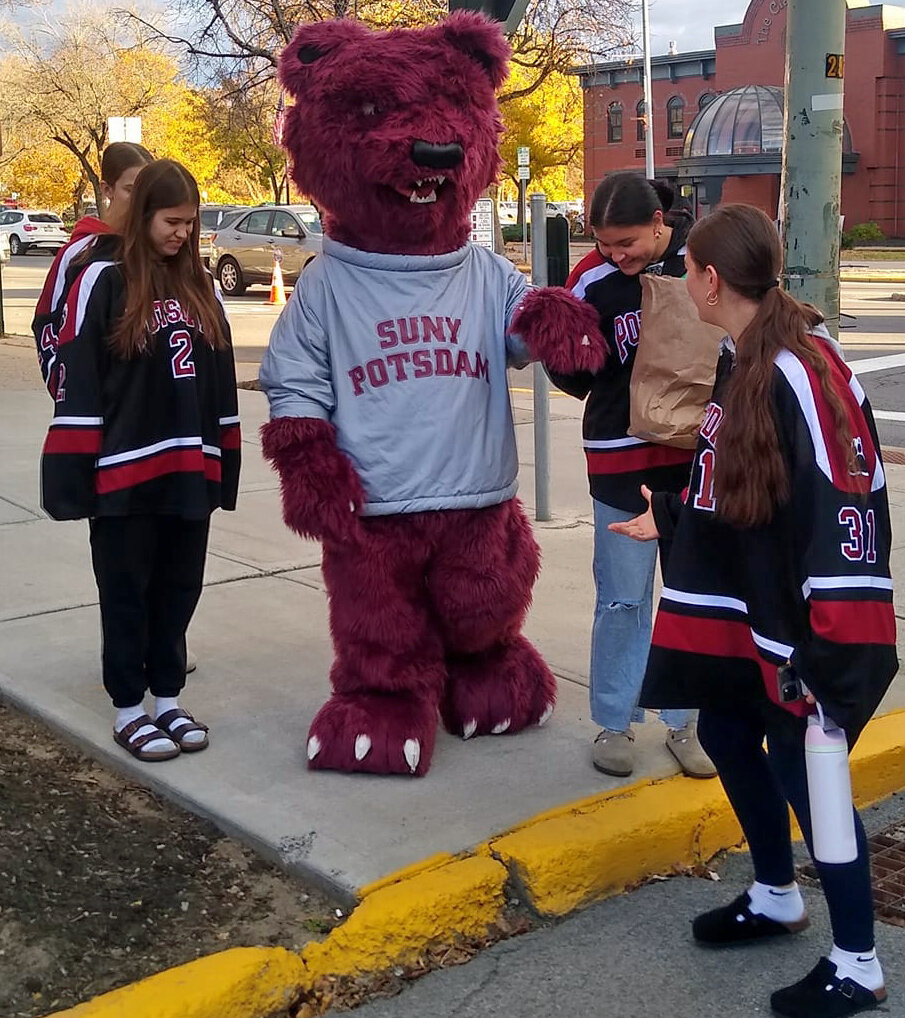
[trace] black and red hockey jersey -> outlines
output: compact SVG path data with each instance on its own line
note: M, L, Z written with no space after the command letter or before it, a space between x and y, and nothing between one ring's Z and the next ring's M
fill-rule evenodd
M129 514L171 514L190 519L205 519L216 507L235 508L240 464L240 436L233 347L216 350L205 340L192 316L174 299L155 301L146 352L127 360L112 354L108 339L123 310L126 290L118 264L97 260L86 267L71 286L61 313L58 340L48 383L56 404L42 455L42 506L54 520Z
M570 395L587 400L583 420L583 439L592 498L627 512L641 512L646 507L639 490L643 483L653 490L679 492L686 484L694 451L650 443L629 435L630 411L629 386L640 334L642 293L640 277L623 274L614 263L603 257L596 247L574 267L565 285L578 297L591 303L599 312L601 328L608 347L605 365L598 374L582 373L566 376L550 374L555 384ZM673 234L662 261L648 267L647 272L679 277L685 275L685 241L692 222L689 217L679 216L673 226Z
M78 264L90 254L97 255L97 242L117 241L116 237L106 223L96 217L86 216L76 223L69 242L58 251L45 279L32 323L32 331L36 342L39 366L46 386L49 382L56 353L59 320L70 286L81 270ZM108 255L113 249L112 245L108 245Z
M786 349L776 357L773 386L774 416L790 479L790 497L766 526L741 530L716 516L712 484L724 412L721 400L734 365L734 346L724 339L712 401L707 410L684 503L676 497L656 496L653 505L660 535L672 540L642 696L644 706L710 707L731 710L733 703L765 697L780 704L777 667L790 660L806 685L853 741L872 715L897 670L895 614L889 564L891 533L884 472L872 412L860 384L829 343L828 333L816 330L836 388L846 405L858 468L852 471L836 436L832 417L814 369ZM801 716L814 710L802 698L782 706Z

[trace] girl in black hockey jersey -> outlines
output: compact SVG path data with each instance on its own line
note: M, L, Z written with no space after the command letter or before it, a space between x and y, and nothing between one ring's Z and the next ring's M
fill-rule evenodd
M648 706L700 706L699 738L712 759L747 838L755 873L754 884L731 904L697 917L692 928L697 941L715 947L796 933L809 924L795 878L788 813L791 804L809 847L813 848L804 756L805 719L816 701L854 743L898 669L889 561L891 535L883 466L871 410L859 382L842 361L815 308L798 302L777 287L782 254L775 226L758 209L728 204L697 224L688 237L688 288L703 320L727 330L685 500L642 489L651 506L644 515L610 529L636 539L673 538L642 696ZM887 995L875 950L868 852L862 825L856 814L857 860L831 866L815 860L827 900L834 938L831 951L799 982L772 994L773 1011L791 1018L836 1018L875 1008Z
M582 430L594 515L594 577L597 596L591 637L590 704L592 718L601 729L593 745L592 762L600 772L627 777L634 769L634 737L631 724L645 719L638 702L650 641L656 546L634 546L613 536L606 527L612 522L629 520L644 507L638 489L642 483L660 490L680 491L686 482L693 452L644 441L629 435L630 383L640 333L641 273L684 276L685 241L693 220L688 212L674 209L674 193L668 185L630 172L611 174L596 188L590 207L590 221L597 246L574 267L565 286L597 309L609 352L603 369L595 375L552 376L556 384L570 395L586 400ZM712 777L716 771L698 743L694 722L687 710L662 710L660 720L667 726L666 745L687 775L701 778Z
M129 212L114 257L92 259L70 288L61 317L57 354L52 369L55 410L42 455L42 505L55 520L89 518L93 567L99 591L103 636L103 679L116 711L114 740L139 760L156 761L207 748L207 729L179 706L177 698L185 682L185 633L201 592L210 516L215 508L234 509L238 485L240 440L234 365L228 324L198 251L198 190L194 179L179 163L163 159L144 168L136 179ZM147 690L154 696L153 720L142 704Z
M141 145L128 142L115 142L106 147L101 162L101 189L107 204L102 217L85 216L76 223L69 241L56 255L43 285L32 324L41 369L46 385L50 380L57 346L58 314L64 305L69 286L77 273L73 260L87 260L87 255L102 237L102 244L115 245L115 235L121 231L127 214L135 179L142 168L154 160L152 154Z

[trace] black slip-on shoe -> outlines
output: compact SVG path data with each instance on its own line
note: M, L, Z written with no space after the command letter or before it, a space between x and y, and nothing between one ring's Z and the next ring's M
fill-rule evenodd
M789 923L780 922L759 914L752 913L750 909L751 900L748 892L744 892L730 904L702 914L693 921L693 935L696 941L705 946L716 947L746 944L758 940L800 932L809 926L809 920L806 915L800 920Z
M885 987L872 992L849 978L839 979L836 974L836 965L823 956L811 972L798 982L773 993L771 997L771 1005L773 1012L786 1018L842 1018L875 1008L887 999Z

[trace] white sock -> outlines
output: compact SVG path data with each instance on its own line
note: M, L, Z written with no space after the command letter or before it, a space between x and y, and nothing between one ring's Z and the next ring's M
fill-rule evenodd
M114 725L115 731L119 732L128 725L146 713L143 704L125 708L118 708ZM144 748L152 752L160 750L170 750L174 747L172 740L158 738L147 743ZM133 739L146 734L154 733L154 728L148 725L144 725L133 735Z
M179 708L178 698L155 697L155 706L154 715L155 719L170 710ZM180 741L191 744L203 742L207 734L202 731L185 732ZM191 722L185 718L176 718L169 726L170 730L178 735L180 729Z
M750 907L751 913L763 915L778 922L796 922L805 917L805 907L797 882L783 887L769 885L755 881L747 891L751 902Z
M852 952L841 949L834 944L829 956L829 960L836 965L836 974L839 979L849 978L866 989L873 991L883 988L885 984L883 974L875 949L861 952Z

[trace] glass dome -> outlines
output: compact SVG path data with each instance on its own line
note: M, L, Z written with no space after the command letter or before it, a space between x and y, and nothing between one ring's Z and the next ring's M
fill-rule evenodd
M743 156L781 153L783 140L784 89L774 86L760 86L750 85L720 94L696 115L686 134L684 148L684 159L714 156ZM843 153L852 154L852 142L847 124L843 123Z
M686 134L684 149L684 158L697 158L713 156L776 154L781 152L783 135L784 89L773 86L757 86L751 85L724 93L718 96L695 117Z

